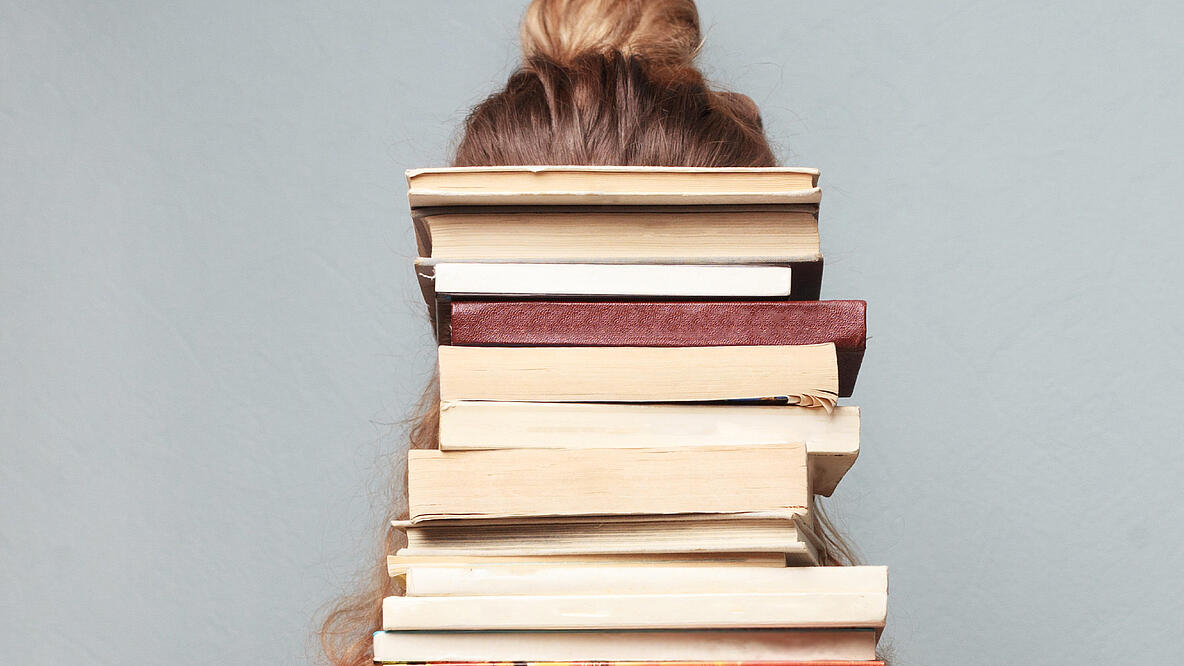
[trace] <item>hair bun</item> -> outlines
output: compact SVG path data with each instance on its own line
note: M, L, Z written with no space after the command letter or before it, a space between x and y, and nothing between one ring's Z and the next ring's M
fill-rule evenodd
M521 28L522 51L525 58L543 57L562 66L569 65L582 55L618 53L628 56L639 56L652 66L669 71L694 69L693 62L701 43L698 12L694 0L533 0L526 11Z

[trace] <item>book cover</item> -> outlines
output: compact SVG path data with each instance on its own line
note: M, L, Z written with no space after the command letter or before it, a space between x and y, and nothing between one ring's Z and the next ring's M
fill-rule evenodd
M851 396L866 347L866 301L856 300L808 301L689 301L455 300L440 305L438 335L440 344L532 346L617 346L684 347L732 345L795 345L835 343L838 364L840 397Z

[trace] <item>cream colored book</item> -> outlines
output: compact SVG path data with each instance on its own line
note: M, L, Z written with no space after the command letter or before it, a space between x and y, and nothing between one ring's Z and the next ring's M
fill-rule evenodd
M789 516L806 513L812 501L805 448L801 443L785 445L638 449L587 449L575 451L548 449L518 449L475 451L412 450L408 452L408 491L409 517L412 522L451 519L581 516L645 516L665 514L737 514L770 513Z
M474 205L674 205L727 204L817 204L821 195L817 185L819 173L816 169L785 167L752 168L576 166L501 166L414 169L406 172L410 207Z
M628 261L644 263L673 261L710 263L726 261L768 262L813 261L821 257L816 205L786 205L781 206L613 207L462 207L414 209L413 214L420 255L444 261L539 260Z
M583 567L546 566L486 567L473 566L461 568L412 567L406 572L406 596L520 596L647 594L768 593L824 594L831 593L877 595L886 597L888 590L888 570L882 566L837 566L746 569L731 567L662 568L608 567L594 570Z
M387 631L374 634L374 657L377 662L401 663L410 662L655 662L685 661L704 662L866 661L875 659L876 630L740 630L713 631L570 631L548 632L493 632Z
M439 449L449 451L518 448L632 448L712 446L740 443L755 445L803 442L806 447L814 493L829 497L859 454L860 410L853 406L836 407L832 412L794 406L661 404L532 403L520 402L451 401L441 404L439 432Z
M438 348L440 394L442 401L470 400L558 402L679 402L786 397L791 404L832 409L838 393L838 370L834 343L813 345L730 346L673 348L651 347L482 347L442 346Z
M598 568L609 567L651 568L664 567L694 568L701 567L783 568L787 564L785 556L779 553L713 553L705 552L625 554L592 554L553 556L475 556L459 555L435 556L413 555L404 548L387 557L388 574L393 578L404 577L410 568L525 567L553 566Z
M434 288L437 296L641 296L668 297L788 297L791 293L792 269L788 266L742 265L635 264L583 263L470 263L435 263L434 268Z
M883 628L886 615L886 595L857 593L721 593L671 594L410 597L398 596L387 597L383 603L383 629L410 631L521 631L612 629L761 629Z
M799 516L764 517L746 514L727 514L706 518L693 514L663 517L601 516L579 519L497 519L433 521L419 524L399 520L392 524L406 532L408 542L404 553L427 556L502 556L616 554L655 555L665 553L777 553L785 563L795 566L818 565L818 545L808 524Z

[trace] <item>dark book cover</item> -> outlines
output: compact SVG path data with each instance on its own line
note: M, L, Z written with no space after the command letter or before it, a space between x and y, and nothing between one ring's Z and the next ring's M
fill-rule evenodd
M834 343L837 350L840 398L851 396L866 346L866 301L854 300L810 301L755 300L749 301L651 301L456 300L438 303L438 339L441 344L467 346L622 346L679 347L750 345L796 345Z

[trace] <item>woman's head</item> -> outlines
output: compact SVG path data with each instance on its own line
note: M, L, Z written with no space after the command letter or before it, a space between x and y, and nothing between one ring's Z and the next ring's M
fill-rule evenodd
M693 62L700 44L698 14L691 0L535 0L528 8L522 28L524 62L504 87L475 107L466 120L453 162L457 166L546 164L689 166L772 166L776 162L765 136L756 105L742 95L711 90Z

